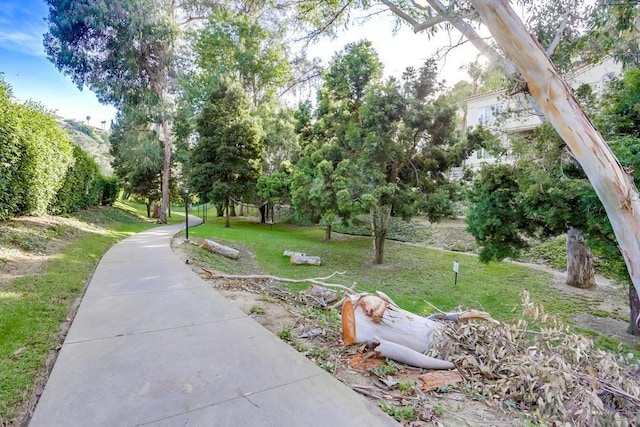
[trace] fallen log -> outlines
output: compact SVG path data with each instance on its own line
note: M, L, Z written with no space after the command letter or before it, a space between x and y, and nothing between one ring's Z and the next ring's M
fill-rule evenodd
M310 256L303 252L297 252L285 250L282 255L289 257L292 264L301 265L305 264L310 265L321 265L321 258L318 256Z
M317 256L311 256L303 254L295 254L290 257L291 264L302 265L321 265L321 258Z
M382 355L391 359L414 366L430 369L454 369L453 363L427 356L423 354L445 338L443 334L443 326L441 322L414 314L400 308L385 293L379 292L375 294L363 293L348 296L342 307L342 324L343 340L346 345L358 343L366 343L372 346ZM494 321L487 313L472 310L463 313L445 314L441 317L445 320L455 320L480 319Z
M239 258L239 250L220 244L214 241L208 239L204 239L200 247L207 249L211 252L219 254L228 258L235 259Z

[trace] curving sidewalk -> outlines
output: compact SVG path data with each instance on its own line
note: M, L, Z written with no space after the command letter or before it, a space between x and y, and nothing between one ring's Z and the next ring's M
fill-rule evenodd
M125 239L110 249L101 260L91 280L30 423L31 427L48 426L296 426L389 426L398 424L372 404L329 375L269 332L225 299L178 259L170 249L170 240L184 225L162 226ZM190 225L199 223L198 218L190 217Z

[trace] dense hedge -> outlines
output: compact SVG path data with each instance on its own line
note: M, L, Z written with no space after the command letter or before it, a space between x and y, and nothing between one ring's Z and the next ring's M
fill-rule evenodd
M73 150L73 159L72 163L68 169L61 187L58 192L55 200L49 210L54 214L59 214L86 209L100 204L102 200L102 194L104 182L97 165L94 160L79 147L74 145Z
M103 199L103 188L109 187L109 194L105 200L111 200L114 191L112 180L102 177L94 160L71 142L65 131L61 129L54 117L37 104L30 103L22 104L13 101L10 87L0 78L0 220L19 215L41 215L49 213L60 214L71 212L100 204ZM109 185L105 186L105 180L110 181Z

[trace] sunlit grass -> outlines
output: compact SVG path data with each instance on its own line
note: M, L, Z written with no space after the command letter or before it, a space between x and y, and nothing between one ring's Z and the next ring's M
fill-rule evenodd
M247 249L253 254L255 262L262 272L288 278L302 278L326 276L336 271L347 273L330 279L335 283L350 285L355 281L359 290L385 292L405 309L419 313L434 312L433 306L446 311L455 310L459 307L486 310L499 319L513 318L519 311L522 290L528 290L536 300L544 303L550 312L567 313L566 302L547 285L551 282L551 275L520 266L504 263L481 264L476 257L467 255L436 250L399 242L387 241L385 248L385 263L379 266L372 264L372 243L370 238L334 234L334 241L324 241L324 230L318 227L302 227L279 224L271 225L236 219L228 229L220 218L190 230L193 239L210 238L224 244L240 246ZM285 250L299 251L322 257L323 266L302 266L290 264L289 259L282 255ZM458 284L454 285L453 261L460 263ZM212 267L224 270L223 266L214 263L230 263L217 257L211 257Z
M79 219L81 224L73 242L66 246L49 260L43 273L38 275L21 277L0 288L0 424L15 417L17 405L29 399L39 377L44 373L46 359L51 350L58 346L60 325L66 320L74 300L81 295L99 259L114 243L134 233L151 228L156 224L144 222L118 209L112 208L98 208L78 213L75 217Z

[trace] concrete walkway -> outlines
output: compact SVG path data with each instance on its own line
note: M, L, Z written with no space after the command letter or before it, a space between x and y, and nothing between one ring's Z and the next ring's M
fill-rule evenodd
M391 418L291 348L230 303L179 260L170 249L170 240L184 225L159 227L123 240L108 251L100 262L92 278L29 426L133 426L137 425L180 426L382 426L398 425Z

